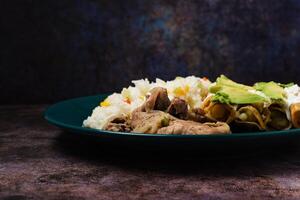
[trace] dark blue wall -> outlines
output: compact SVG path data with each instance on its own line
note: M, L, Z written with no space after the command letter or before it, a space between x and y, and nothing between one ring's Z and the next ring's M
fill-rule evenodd
M1 44L0 79L1 103L32 103L51 102L70 97L116 91L129 84L130 80L147 77L151 79L158 77L165 79L171 79L178 75L183 76L189 75L206 76L213 80L222 72L235 80L247 83L263 80L274 80L284 82L294 81L300 83L300 1L294 0L280 1L243 0L238 1L230 0L204 0L200 1L184 0L137 0L127 1L105 0L75 0L71 1L33 0L7 1L0 2L1 18Z

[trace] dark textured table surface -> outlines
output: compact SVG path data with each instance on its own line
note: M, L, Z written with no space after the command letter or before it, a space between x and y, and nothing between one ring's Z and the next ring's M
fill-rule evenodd
M46 123L42 117L45 106L0 106L0 199L118 199L247 199L300 199L300 147L294 147L287 151L278 152L240 158L204 160L197 157L190 157L186 159L181 156L159 159L158 154L142 154L138 152L127 154L125 149L117 149L113 150L95 145L66 133Z

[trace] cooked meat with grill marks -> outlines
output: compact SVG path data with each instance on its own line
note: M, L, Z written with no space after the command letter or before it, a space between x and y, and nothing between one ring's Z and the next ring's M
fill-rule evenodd
M196 135L209 134L229 134L230 130L229 126L225 123L220 122L214 123L200 123L192 121L181 120L174 117L167 113L160 111L151 111L147 112L133 112L132 117L130 124L133 130L132 132L159 134L192 134Z
M105 130L119 132L130 132L132 130L130 126L128 117L122 116L118 116L116 117L107 123L106 124L103 128Z
M207 134L205 135L218 134L229 134L231 133L230 128L227 124L222 122L212 123L200 123L192 121L180 120L174 120L170 121L168 126L161 128L156 132L159 134L183 134L181 135L187 134L200 135Z
M187 118L188 110L188 106L185 100L175 97L171 102L166 112L167 112L172 115L180 119L185 119Z
M131 126L133 130L132 132L146 133L153 133L151 134L157 133L158 129L169 125L170 120L176 119L167 113L160 111L150 111L148 112L133 112L131 117L130 126Z
M170 105L170 101L168 97L167 91L165 88L159 87L154 87L150 92L150 96L147 98L145 103L140 107L135 110L136 111L143 111L158 110L165 111L168 107Z

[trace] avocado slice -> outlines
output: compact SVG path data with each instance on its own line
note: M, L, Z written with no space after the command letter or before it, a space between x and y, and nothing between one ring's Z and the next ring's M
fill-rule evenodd
M254 93L249 92L249 91L244 89L231 87L225 86L223 86L219 91L215 93L215 94L212 98L213 101L217 101L221 103L234 104L252 104L266 102L267 100L265 97Z
M246 90L253 90L253 87L238 83L235 82L231 80L224 75L221 75L221 76L217 78L216 83L217 85L224 86L232 87Z
M270 82L260 82L255 84L254 87L257 90L262 92L267 96L273 100L284 100L286 96L286 94L283 88L278 84L272 81Z
M221 103L234 104L251 104L267 102L270 100L265 95L255 91L254 87L249 86L242 84L237 83L229 79L225 76L221 75L216 81L209 89L211 93L215 94L212 98L213 101L216 101Z

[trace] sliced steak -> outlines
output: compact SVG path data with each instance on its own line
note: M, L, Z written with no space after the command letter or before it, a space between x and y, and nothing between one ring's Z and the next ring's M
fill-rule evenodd
M132 113L132 117L131 119L130 126L133 128L132 132L145 133L153 133L151 134L157 133L158 129L159 129L165 126L168 126L170 121L174 119L175 118L165 112L159 111L150 111L148 112L136 112Z
M220 122L214 123L200 123L192 121L180 120L171 120L168 126L160 128L157 132L159 134L182 134L180 135L189 134L200 135L209 134L207 135L216 134L227 134L231 133L230 128L228 124Z
M180 119L185 119L187 118L188 110L188 106L185 100L175 97L171 102L166 112L167 112L172 115Z
M149 92L150 94L143 105L135 110L134 112L137 111L141 111L143 112L153 110L158 110L165 111L168 107L170 105L170 101L168 97L167 91L165 88L159 87L155 87Z

